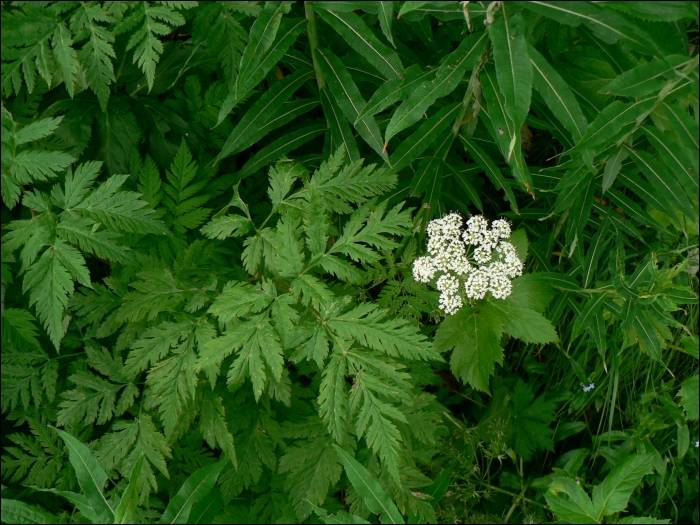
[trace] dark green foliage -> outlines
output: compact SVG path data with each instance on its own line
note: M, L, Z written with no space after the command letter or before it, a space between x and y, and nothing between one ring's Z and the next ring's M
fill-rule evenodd
M3 522L64 523L487 522L658 523L698 520L698 7L694 2L192 2L47 2L2 2L2 434ZM413 279L412 263L426 252L426 224L448 212L512 220L512 243L526 266L507 299L479 299L444 318L435 289Z

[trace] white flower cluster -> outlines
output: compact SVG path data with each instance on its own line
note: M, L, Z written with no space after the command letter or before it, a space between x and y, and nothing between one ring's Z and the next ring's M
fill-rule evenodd
M464 304L462 293L470 300L483 299L489 291L495 299L505 299L512 291L511 279L522 274L523 265L514 246L503 239L508 239L511 234L511 227L508 221L501 219L493 221L490 230L488 220L481 215L468 218L466 229L462 229L463 224L460 215L452 213L429 223L426 230L429 237L427 248L430 256L420 257L414 261L413 272L415 280L426 283L432 281L438 271L444 273L438 279L436 285L441 294L439 307L449 315L456 313ZM469 252L472 246L471 261Z

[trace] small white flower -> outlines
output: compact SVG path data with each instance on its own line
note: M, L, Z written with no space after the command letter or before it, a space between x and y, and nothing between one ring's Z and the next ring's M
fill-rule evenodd
M436 284L438 290L447 294L455 294L459 289L459 280L451 275L446 274L439 278Z
M511 228L510 224L507 220L503 219L500 219L493 221L491 226L492 230L498 234L500 238L509 238L511 234Z
M492 267L489 267L490 279L489 290L495 299L505 299L512 293L512 282L504 272L494 269L492 264Z
M490 230L491 231L486 231L482 233L482 237L481 244L486 247L490 249L494 249L497 247L499 240L499 235L496 231Z
M479 264L487 264L492 258L492 252L490 247L481 245L477 247L474 251L473 256L475 261Z
M436 269L431 258L426 256L418 258L414 261L413 270L413 275L416 280L420 282L426 283L432 280L436 271Z
M482 233L487 231L488 225L488 221L480 215L470 217L467 221L467 225L468 231L475 233Z
M583 386L583 390L584 392L588 392L594 389L594 385L595 386L593 382L591 382L590 385L586 386Z
M455 314L463 305L462 297L458 295L451 295L446 293L442 293L440 299L440 308L445 311L446 314L451 315Z
M489 277L484 269L479 269L469 274L466 284L465 285L465 290L468 298L473 299L483 299L489 288Z

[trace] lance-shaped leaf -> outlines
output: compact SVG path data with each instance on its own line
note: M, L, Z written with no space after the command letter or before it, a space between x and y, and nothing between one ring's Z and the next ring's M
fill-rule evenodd
M388 158L384 152L381 140L381 133L373 117L369 116L358 122L357 118L366 103L355 83L340 59L328 50L319 48L315 51L318 55L318 63L322 70L332 95L349 122L353 122L357 131L372 148L376 152L388 162Z
M320 94L322 104L330 130L331 142L331 151L341 148L349 162L361 160L357 144L347 121L334 98L332 97L327 89L321 89Z
M71 435L59 429L55 429L64 442L69 453L69 459L76 472L78 482L85 495L90 506L103 523L113 523L114 517L114 512L107 501L103 491L108 476L89 448Z
M273 162L307 142L318 136L328 129L325 124L314 124L301 128L296 128L291 130L285 135L263 148L247 162L238 174L238 178L242 179L251 175L265 166L269 163Z
M700 133L698 122L691 117L688 112L683 110L676 105L664 102L663 106L668 115L671 128L677 136L683 151L692 152L698 150ZM699 157L696 155L689 154L690 160L694 168L696 175L698 171Z
M214 162L217 162L244 149L261 138L272 129L267 126L280 110L283 105L302 84L313 76L313 72L302 70L289 75L275 84L261 96L238 122ZM218 125L223 119L220 114Z
M391 29L394 12L394 1L378 1L378 16L382 30L388 41L396 48Z
M583 307L580 313L577 314L571 336L572 340L580 334L591 322L602 308L607 294L599 294L591 298Z
M372 96L358 116L356 122L363 119L369 115L374 115L384 110L394 103L407 97L416 89L416 87L434 75L434 71L422 71L419 65L414 65L405 70L404 79L395 79L384 82Z
M409 98L396 110L386 130L385 137L385 143L402 130L410 126L422 118L426 111L436 100L449 94L457 88L465 73L476 65L486 46L487 38L485 32L480 32L467 37L454 52L450 53L435 74L434 78L420 82Z
M492 25L489 31L493 48L494 59L499 90L503 93L505 100L505 110L513 125L511 140L513 144L520 140L520 132L530 108L530 103L533 78L533 73L525 37L525 26L520 12L513 13L510 4L503 4L502 14Z
M641 127L650 143L652 144L668 169L674 174L681 185L689 196L697 196L699 189L699 184L697 166L697 157L694 153L697 148L693 145L687 144L688 148L674 140L668 133L663 133L657 128L651 125L646 125Z
M509 182L503 175L500 170L489 156L478 146L473 138L464 136L460 133L458 136L465 146L465 147L475 161L483 169L494 186L504 190L508 201L510 202L511 207L515 213L519 213L516 199Z
M397 508L383 489L377 480L367 469L340 447L335 444L333 446L338 454L343 465L348 478L371 512L380 516L382 523L404 524L404 520Z
M443 108L424 122L414 133L400 144L399 148L395 151L391 157L391 161L394 167L394 171L397 172L406 167L423 153L431 144L435 142L445 128L454 121L455 116L461 107L461 103L457 102Z
M276 36L284 14L289 12L291 7L291 2L285 1L283 2L266 2L265 7L254 21L250 31L250 40L242 55L239 68L237 84L235 90L236 98L240 99L245 93L242 88L246 80L252 76L252 72L272 46Z
M492 69L485 68L482 77L482 86L484 98L488 104L488 115L491 125L490 131L494 139L498 144L503 155L511 167L514 177L526 191L530 192L533 184L531 175L522 155L522 143L519 130L517 134L513 123L506 113L506 105L502 94L498 92ZM500 130L507 130L507 133L500 134Z
M665 77L673 77L675 68L687 62L690 58L680 55L665 56L665 60L655 60L651 62L644 63L623 73L611 81L602 91L617 96L622 96L634 98L638 98L660 90L664 83Z
M534 85L554 115L571 135L575 142L579 141L586 132L587 122L575 97L569 86L561 77L554 67L532 46L528 44L528 53L533 69L533 79Z
M139 499L138 486L143 466L145 459L145 455L140 455L132 468L129 478L129 483L126 489L122 495L121 499L115 511L114 524L123 524L130 523L133 518L135 510L138 505Z
M195 471L184 483L176 495L170 501L159 522L163 524L189 523L188 518L193 505L204 498L211 491L215 484L221 471L227 462L222 459L216 463L208 465Z
M494 372L496 363L502 364L503 358L503 349L499 343L504 328L499 314L488 306L483 306L472 308L462 308L455 314L446 318L441 324L436 333L434 341L435 349L440 352L452 351L450 358L450 366L452 373L463 381L479 391L489 392L489 379Z
M697 216L693 211L692 207L685 193L677 182L668 172L665 167L645 151L639 151L625 146L630 156L635 162L657 193L662 203L665 204L663 210L672 217L676 219L676 210L680 211L697 224Z
M368 60L386 79L403 78L403 67L397 53L381 43L361 18L353 12L337 12L321 8L317 10L322 19L327 23L356 51Z
M628 157L627 150L620 146L608 159L605 165L602 183L602 193L604 194L614 183L620 171L623 161Z
M17 500L2 498L1 503L2 516L3 522L9 523L26 524L52 524L56 522L54 516L40 508Z

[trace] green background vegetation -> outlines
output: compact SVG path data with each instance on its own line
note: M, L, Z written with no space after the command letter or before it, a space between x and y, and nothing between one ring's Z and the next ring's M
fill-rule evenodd
M2 2L2 521L30 523L512 522L637 523L698 522L698 5L694 2ZM525 269L508 300L482 300L444 319L434 290L412 279L411 263L424 252L426 222L449 212L509 218Z

